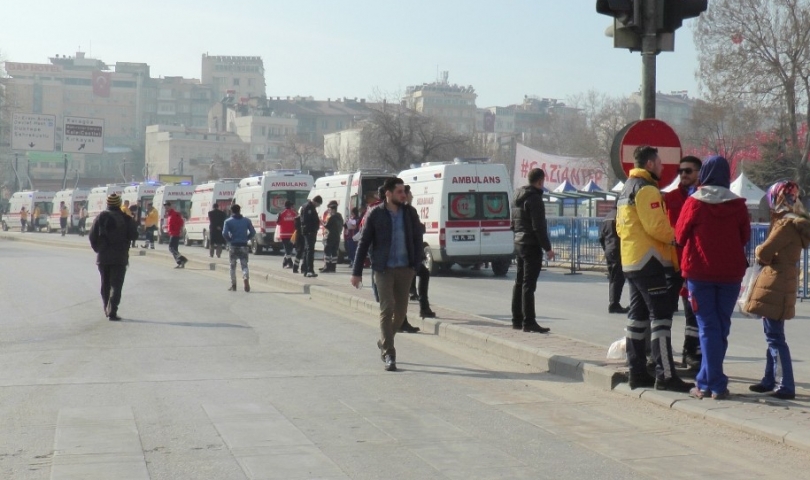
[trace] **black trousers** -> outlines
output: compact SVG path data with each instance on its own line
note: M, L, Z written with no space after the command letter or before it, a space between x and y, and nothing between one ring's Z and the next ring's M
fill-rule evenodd
M680 286L673 276L662 274L627 278L630 295L630 308L626 330L626 346L631 375L643 375L646 371L646 332L650 329L652 357L656 365L656 375L660 380L677 376L675 369L671 344L671 330L674 307L680 291Z
M423 310L429 308L428 292L430 277L430 272L424 264L420 264L419 268L416 271L416 275L412 281L411 289L411 293L417 293L419 297L420 307ZM418 290L416 282L417 278L419 279Z
M683 348L683 353L691 354L693 355L698 353L700 349L699 330L696 316L688 297L680 297L684 309L685 319L684 341ZM679 292L685 282L679 275L671 281L678 286ZM678 297L675 297L673 310L677 310Z
M108 316L117 314L118 307L121 299L122 288L124 283L127 265L98 265L101 278L101 295L103 302L105 313Z
M304 246L303 271L307 273L314 273L314 265L315 247L317 232L304 234Z
M540 273L542 258L542 249L538 246L517 245L517 266L516 277L512 297L512 325L530 325L536 323L535 302L536 283Z
M180 236L172 236L169 241L169 245L168 247L169 251L172 255L176 263L180 265L182 256L179 251Z
M607 265L608 269L609 289L609 307L619 307L624 286L626 280L623 272L621 263L617 263L609 262Z

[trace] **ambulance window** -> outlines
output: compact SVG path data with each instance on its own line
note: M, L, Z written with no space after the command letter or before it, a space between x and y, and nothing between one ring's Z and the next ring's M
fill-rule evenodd
M269 191L267 194L267 206L266 208L269 213L273 215L276 215L283 211L285 202L288 200L288 196L289 192L285 190L280 191Z
M482 218L487 220L496 219L509 219L509 213L508 196L506 192L493 192L491 193L484 193L480 194L482 198Z
M449 193L449 219L454 220L466 220L476 218L477 212L477 200L476 193L470 192L472 193Z

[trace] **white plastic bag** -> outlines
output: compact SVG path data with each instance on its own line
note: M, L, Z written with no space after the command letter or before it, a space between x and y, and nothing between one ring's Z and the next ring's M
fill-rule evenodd
M745 275L742 281L740 293L737 302L737 311L741 314L747 317L753 317L755 316L746 311L745 307L751 296L758 277L762 270L762 266L756 263L752 266L747 268Z
M608 350L607 359L616 360L622 360L626 359L626 337L623 337L618 340L612 343Z

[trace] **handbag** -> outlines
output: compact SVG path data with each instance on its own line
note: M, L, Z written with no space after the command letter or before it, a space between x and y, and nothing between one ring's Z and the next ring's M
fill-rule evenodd
M750 299L759 276L762 271L762 266L756 263L752 266L748 267L742 281L740 293L737 300L737 311L741 314L747 317L755 317L756 315L750 313L745 309Z

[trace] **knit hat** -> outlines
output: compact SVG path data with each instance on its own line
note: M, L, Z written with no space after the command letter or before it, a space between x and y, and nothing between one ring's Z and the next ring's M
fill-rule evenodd
M122 203L121 197L114 193L107 197L107 206L110 207L120 207Z
M767 194L768 203L771 210L776 212L780 212L784 210L788 210L793 207L798 198L799 188L797 183L787 180L782 180L774 184L768 189Z
M726 188L730 188L730 167L728 161L722 156L716 155L708 158L702 165L699 175L699 183L703 186L716 186Z

